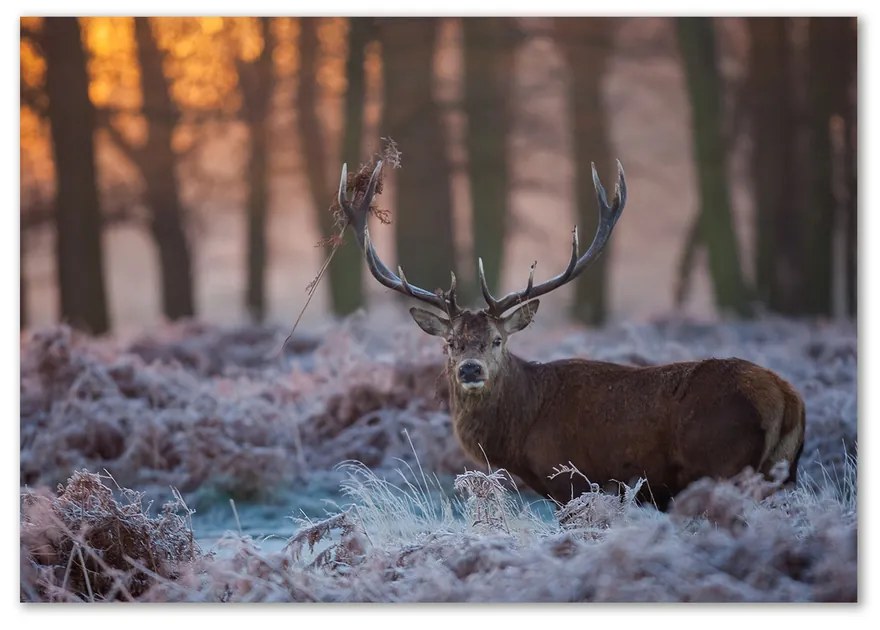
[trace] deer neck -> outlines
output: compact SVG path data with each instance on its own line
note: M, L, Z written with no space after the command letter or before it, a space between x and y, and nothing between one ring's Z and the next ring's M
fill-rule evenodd
M512 354L508 354L504 367L486 393L477 396L463 392L454 380L454 375L449 375L450 399L454 430L463 447L478 462L488 460L495 467L515 468L520 462L525 437L540 409L541 401L530 373L537 367Z

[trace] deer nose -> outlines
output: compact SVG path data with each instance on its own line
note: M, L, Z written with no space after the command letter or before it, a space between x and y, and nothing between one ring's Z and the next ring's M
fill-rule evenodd
M458 372L460 381L464 383L469 383L483 380L483 373L482 366L476 361L467 360L459 364Z

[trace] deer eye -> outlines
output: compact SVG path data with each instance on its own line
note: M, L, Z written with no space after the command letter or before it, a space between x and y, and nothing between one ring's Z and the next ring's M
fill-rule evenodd
M499 337L494 338L492 343L493 347L497 347L501 345L502 341L502 339L499 335Z

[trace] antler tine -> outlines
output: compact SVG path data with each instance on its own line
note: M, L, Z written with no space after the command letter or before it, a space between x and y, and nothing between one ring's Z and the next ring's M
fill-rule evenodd
M371 204L377 188L383 164L380 159L374 169L363 195L354 208L347 192L347 165L343 163L337 196L339 204L347 219L347 223L354 231L357 242L365 257L368 269L377 281L384 286L408 296L425 302L447 313L452 317L459 313L455 297L455 279L453 274L451 290L444 294L431 293L408 282L400 266L396 275L382 261L375 250L370 237L367 222Z
M574 271L578 262L579 250L579 239L577 226L575 225L572 231L572 235L571 256L567 267L562 276L567 280Z
M526 289L526 293L530 292L533 289L534 273L537 264L537 260L532 263L530 267L530 271Z
M372 249L367 232L367 220L371 203L374 196L379 174L382 168L382 161L379 159L369 181L367 189L357 210L352 206L347 190L347 163L343 163L337 196L338 202L346 217L347 224L351 226L354 232L359 246L366 256L368 266L375 277L383 284L388 286L387 282L393 282L393 273L385 266Z
M393 282L394 275L378 257L373 249L369 239L367 224L368 213L382 168L383 162L379 159L374 169L365 192L357 209L352 206L347 191L347 164L343 163L337 196L339 204L345 215L348 223L352 228L359 246L364 253L370 270L376 279L386 286Z
M593 240L579 265L584 265L601 253L613 229L621 215L626 201L626 183L622 165L618 159L618 179L615 185L615 195L612 204L608 203L605 190L600 180L594 164L592 164L593 179L600 211L600 222Z
M402 266L398 265L398 275L401 281L404 291L409 295L413 296L413 291L412 287L408 282L402 268Z
M451 315L460 311L457 303L456 289L457 287L456 277L453 271L450 271L451 279L450 288L444 296L447 303L447 312Z
M338 201L340 206L345 210L348 205L347 184L347 163L343 163L341 173L340 182L338 190Z
M366 216L378 185L379 179L383 166L383 160L378 160L369 180L366 192L365 192L362 204L362 208L364 211L364 215Z
M489 312L494 312L497 310L498 302L492 295L488 287L485 276L483 262L481 257L478 257L478 275L480 283L482 295L487 303Z
M337 194L338 202L344 213L349 223L360 230L356 229L355 232L362 232L366 224L367 217L383 166L382 160L379 160L374 168L366 189L356 210L352 205L354 199L350 199L347 191L348 181L347 163L344 163L341 170L340 182Z
M615 196L618 202L618 219L622 211L622 210L625 205L627 197L627 188L622 165L619 159L616 160L618 171L618 179L615 188Z
M603 250L625 206L627 195L625 176L622 164L617 160L618 175L613 202L609 205L605 190L600 180L594 163L592 166L592 173L599 209L599 224L591 244L585 253L579 257L579 239L576 225L572 232L572 247L570 260L564 271L551 279L537 285L533 284L534 264L532 267L527 285L524 290L510 293L499 299L495 299L489 291L486 284L481 258L479 262L479 274L483 296L488 304L486 311L498 317L516 304L538 297L556 289L576 278Z

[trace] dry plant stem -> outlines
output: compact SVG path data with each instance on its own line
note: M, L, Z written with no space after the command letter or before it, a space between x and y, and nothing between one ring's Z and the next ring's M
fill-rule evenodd
M68 558L64 576L61 587L61 591L66 591L69 580L70 574L72 567L74 556L75 555L71 553Z
M91 602L95 601L93 592L82 552L83 547L86 552L107 574L112 579L114 592L119 591L129 602L136 601L129 591L119 580L114 574L113 569L96 553L82 540L81 536L76 535L62 520L54 516L51 516L52 521L65 533L73 540L81 564L86 585L89 592L89 597Z
M334 211L340 230L338 234L327 241L333 243L332 249L317 275L307 287L308 296L290 332L272 358L276 360L281 356L286 345L292 337L317 288L337 250L342 243L348 223L342 210L337 206L332 206L330 211ZM383 137L382 140L385 145L382 152L381 159L386 161L394 168L400 168L400 153L394 140L388 137ZM368 210L383 223L390 223L388 212L380 209L376 205L371 205ZM372 171L375 166L374 162L367 165L362 164L352 183L356 192L358 188L357 178L361 175ZM380 194L382 189L380 177L376 194Z
M80 561L85 583L89 594L89 601L94 603L94 594L91 585L90 579L88 575L88 570L85 563L81 549L81 545L79 543L75 543L78 556Z
M230 498L229 503L233 513L237 527L239 536L241 537L243 536L243 532L239 515L236 508L234 499Z
M342 243L346 229L349 223L346 219L343 210L335 203L330 209L333 213L340 229L338 234L324 242L333 244L331 251L315 278L311 281L307 287L308 296L290 332L277 351L271 358L275 360L279 359L301 320L317 288L337 250ZM384 146L380 161L385 160L394 168L400 168L400 153L394 140L387 137L383 137ZM368 164L363 164L347 186L354 186L355 194L358 190L358 178L373 170L376 166L374 161ZM374 205L369 205L369 211L383 223L390 223L388 212L380 209ZM382 185L380 177L375 193L381 195Z
M307 298L297 317L293 326L290 332L281 345L273 358L278 359L282 354L287 344L291 339L307 308L317 288L336 252L342 242L342 237L348 224L344 224L334 242L333 248L323 264L314 280L307 286Z

